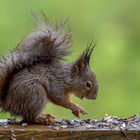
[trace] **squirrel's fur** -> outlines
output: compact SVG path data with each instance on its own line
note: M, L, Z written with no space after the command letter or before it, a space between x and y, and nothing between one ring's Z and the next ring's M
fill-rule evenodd
M84 97L90 99L96 98L98 87L96 78L94 74L90 71L89 64L90 56L92 52L95 45L91 44L75 62L68 64L64 64L60 61L66 56L70 53L68 49L71 35L65 33L57 27L53 27L45 23L39 29L39 30L32 33L23 39L16 49L16 50L12 52L0 62L0 106L4 111L8 111L14 115L21 116L29 122L37 122L38 117L47 102L50 101L58 105L71 109L74 115L79 116L80 113L85 113L83 109L70 101L69 97L69 93L72 92L77 96L82 99Z

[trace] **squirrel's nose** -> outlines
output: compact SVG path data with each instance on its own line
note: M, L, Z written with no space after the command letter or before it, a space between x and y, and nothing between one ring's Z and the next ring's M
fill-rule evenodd
M92 99L92 100L97 98L97 92L95 95L94 93L90 99Z
M96 91L97 92L98 92L99 86L97 84Z
M98 85L97 85L93 92L92 99L96 99L97 97L98 89Z
M94 91L96 93L97 93L99 88L98 84L96 84Z

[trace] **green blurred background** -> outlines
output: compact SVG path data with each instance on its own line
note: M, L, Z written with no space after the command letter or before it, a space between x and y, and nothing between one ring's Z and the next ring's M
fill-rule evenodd
M83 106L87 110L88 114L87 116L80 116L83 118L97 118L102 117L105 113L121 117L126 117L130 115L136 114L140 114L139 106L140 104L140 60L140 1L138 0L76 0L0 0L0 54L1 56L7 53L14 48L23 37L34 29L34 25L31 14L31 11L38 13L43 10L52 22L58 21L64 19L67 17L70 19L67 26L71 31L73 35L72 40L72 50L75 50L69 59L70 61L76 59L79 54L86 48L88 42L93 39L98 42L91 59L91 67L95 73L96 73L99 85L99 89L98 98L94 101L82 100L82 101L72 96L72 99L77 103ZM46 108L44 112L51 113L58 118L75 118L69 110L54 105L49 103ZM10 117L8 113L6 114L0 113L0 118L6 117Z

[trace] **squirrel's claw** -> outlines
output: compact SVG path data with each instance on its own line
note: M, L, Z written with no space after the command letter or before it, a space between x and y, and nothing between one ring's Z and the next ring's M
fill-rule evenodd
M55 122L55 118L51 115L49 114L43 115L45 114L42 114L38 115L35 119L34 123L48 125L53 124Z
M57 119L55 117L50 114L45 114L47 118L55 120L53 119Z
M80 117L79 114L81 113L74 111L71 112L75 115L75 116L79 118Z
M72 110L72 112L75 116L79 118L80 117L80 113L84 115L88 113L86 112L85 111L82 107L81 107L77 105L75 105Z
M84 111L84 112L81 113L84 115L88 115L88 113Z

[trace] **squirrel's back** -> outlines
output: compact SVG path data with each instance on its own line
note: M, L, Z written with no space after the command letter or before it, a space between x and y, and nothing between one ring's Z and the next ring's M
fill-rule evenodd
M7 94L7 90L9 85L9 83L14 74L23 69L35 65L40 64L55 65L61 61L64 57L65 56L69 54L69 51L66 49L69 47L70 35L65 33L57 27L53 27L48 24L44 22L38 30L32 33L23 39L16 49L16 50L12 52L2 60L0 62L0 106L4 100Z

